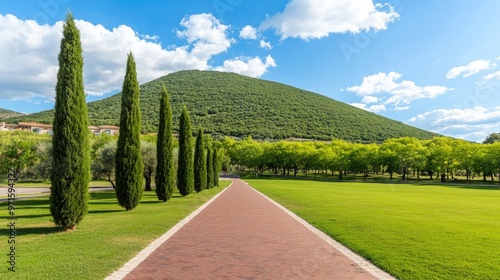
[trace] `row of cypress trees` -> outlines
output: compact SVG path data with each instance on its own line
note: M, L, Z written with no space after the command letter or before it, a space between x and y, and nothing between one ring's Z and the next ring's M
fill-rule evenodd
M179 135L179 155L177 176L178 180L177 185L180 193L184 196L188 195L194 190L200 192L205 189L211 188L218 185L218 175L220 171L220 161L217 155L217 149L212 150L204 140L203 129L199 128L197 135L193 158L192 137L191 124L189 114L185 106L184 106L181 113ZM208 146L205 150L205 145Z
M219 186L218 180L221 167L220 157L217 154L217 148L210 148L208 144L206 150L204 141L203 130L200 128L197 135L194 160L195 160L194 170L195 174L195 188L196 192L201 192L202 190L211 188L215 186Z
M53 165L51 176L50 210L55 223L65 230L73 230L86 214L88 209L88 187L90 179L90 162L89 123L83 83L83 58L79 31L76 26L73 15L68 13L64 24L60 50L56 89L55 115L53 125ZM139 204L142 197L144 164L142 160L140 140L141 118L139 103L140 94L134 57L130 51L127 58L126 72L123 84L119 135L115 160L116 180L115 184L118 203L128 211L133 209ZM177 175L177 187L184 197L194 190L198 191L218 185L219 162L216 150L208 149L205 157L202 129L198 132L195 158L193 154L191 124L188 109L184 106L180 119L179 148L179 157ZM158 199L165 202L171 198L175 184L175 170L173 156L172 113L169 97L164 85L160 103L160 120L157 145L157 167L155 179Z

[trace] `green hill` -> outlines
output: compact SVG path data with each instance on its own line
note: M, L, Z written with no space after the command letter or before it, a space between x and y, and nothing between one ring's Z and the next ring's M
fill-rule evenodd
M194 129L201 125L207 133L242 137L250 135L257 139L267 138L282 139L291 137L329 140L336 138L352 141L374 142L393 137L412 136L422 139L432 138L435 134L362 110L319 94L303 90L279 83L253 78L231 73L190 70L173 73L141 85L141 106L143 125L143 132L156 132L158 123L158 110L162 82L166 85L170 95L174 114L174 126L177 128L182 104L186 104L191 114ZM118 125L119 121L121 93L89 104L88 103L90 121L94 125ZM46 123L51 123L54 111L50 110L8 120L12 122L25 121L36 121Z
M9 110L1 108L0 109L0 120L1 120L14 117L22 116L26 115L25 114Z

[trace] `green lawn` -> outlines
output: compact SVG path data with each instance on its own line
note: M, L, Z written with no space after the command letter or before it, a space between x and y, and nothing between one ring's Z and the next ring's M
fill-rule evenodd
M500 279L500 190L496 187L462 187L427 185L360 183L349 182L343 183L296 180L254 180L248 179L248 183L334 238L383 269L401 279Z
M198 194L194 193L182 198L177 191L169 202L162 203L157 200L155 192L144 192L143 198L140 205L135 210L127 212L117 204L115 193L112 191L92 192L88 214L74 232L65 233L60 231L51 221L48 198L33 199L16 201L17 228L16 245L16 273L8 272L8 254L7 208L5 203L0 204L2 209L0 234L3 238L2 251L3 258L0 273L0 279L14 278L19 279L102 279L121 266L150 243L217 193L229 185L230 181L220 180L221 187L203 191Z

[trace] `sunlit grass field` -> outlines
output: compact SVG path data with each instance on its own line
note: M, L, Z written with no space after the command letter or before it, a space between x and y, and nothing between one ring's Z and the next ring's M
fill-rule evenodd
M257 180L247 179L249 184L284 206L389 273L401 279L500 279L500 188L496 187L451 186L338 182L326 182L299 180Z
M0 279L103 279L109 274L120 267L145 247L209 199L229 185L230 181L220 181L221 187L205 190L199 194L194 193L182 198L178 192L174 193L174 197L166 203L159 202L154 191L144 193L141 203L136 209L128 212L119 206L114 191L106 191L91 193L89 212L74 232L61 232L59 228L54 226L50 212L48 197L16 201L17 230L16 241L16 273L8 272L9 263L7 263L9 251L7 221L8 213L6 203L1 203L2 209L0 215L2 220L0 232L3 242L1 246L3 259L0 271Z

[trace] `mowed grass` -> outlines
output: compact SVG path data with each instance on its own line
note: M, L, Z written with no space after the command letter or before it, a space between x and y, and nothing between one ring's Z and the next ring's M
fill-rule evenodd
M342 183L295 180L245 180L252 186L300 216L321 230L391 274L401 279L500 279L500 188L475 187L431 186L402 184L354 183Z
M112 191L105 191L92 193L88 213L84 219L73 232L61 232L59 228L54 226L50 212L48 197L16 201L17 230L16 243L16 273L8 272L8 253L7 208L5 203L1 203L3 210L1 214L2 218L0 233L3 238L2 251L2 266L0 270L0 279L58 279L103 279L112 272L119 268L140 251L193 211L229 185L230 181L220 180L220 187L182 197L176 192L171 200L165 203L158 201L155 192L145 192L139 206L132 211L127 212L117 204L116 194Z

